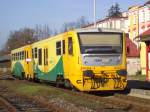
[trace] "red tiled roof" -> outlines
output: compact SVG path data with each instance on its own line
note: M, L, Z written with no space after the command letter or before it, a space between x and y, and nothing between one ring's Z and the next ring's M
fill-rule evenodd
M136 44L132 42L129 38L128 34L126 34L126 51L127 57L139 57L140 55L140 51ZM127 52L127 48L128 50L130 52Z
M139 37L149 36L150 34L150 29L147 30L141 34L140 35Z

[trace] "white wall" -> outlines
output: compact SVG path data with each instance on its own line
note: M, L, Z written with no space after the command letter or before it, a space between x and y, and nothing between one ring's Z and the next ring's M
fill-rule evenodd
M107 28L120 29L126 32L127 34L128 32L128 19L126 18L116 18L114 19L109 19L98 23L97 26L97 27L102 28Z
M127 57L127 69L128 75L136 75L137 72L141 70L140 62L140 58L134 58L136 57L132 58L133 57Z

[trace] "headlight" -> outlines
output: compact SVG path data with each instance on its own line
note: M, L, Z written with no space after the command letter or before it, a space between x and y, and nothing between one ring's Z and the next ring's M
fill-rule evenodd
M91 70L85 70L84 72L83 70L83 75L87 77L93 77L94 75L93 71Z

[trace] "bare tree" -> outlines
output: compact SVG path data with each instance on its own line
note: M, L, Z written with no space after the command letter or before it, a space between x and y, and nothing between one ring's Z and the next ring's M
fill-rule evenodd
M49 27L47 24L43 24L45 25L36 25L35 30L34 36L38 38L39 40L47 38L51 36L52 36L53 32Z
M34 32L34 30L30 28L24 28L22 29L21 29L17 31L12 31L10 32L9 37L7 41L3 50L6 51L10 52L11 50L25 45L32 43L38 40L38 39L33 36Z
M71 30L77 28L81 28L86 25L89 24L89 23L86 17L82 16L74 22L73 20L73 22L69 22L65 23L62 25L62 29L61 32L65 32L69 30Z

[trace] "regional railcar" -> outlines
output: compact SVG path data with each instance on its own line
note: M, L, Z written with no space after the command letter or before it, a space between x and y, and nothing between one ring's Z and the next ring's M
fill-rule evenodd
M124 90L127 84L127 80L126 79L127 75L126 66L126 57L125 36L123 32L119 30L105 29L79 29L71 31L43 40L34 43L24 47L16 49L11 52L12 56L12 71L15 76L23 78L35 80L39 80L53 82L57 84L57 86L61 85L65 85L66 87L75 88L81 91L92 91L115 90ZM21 52L22 50L22 55L17 52Z

